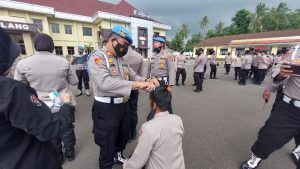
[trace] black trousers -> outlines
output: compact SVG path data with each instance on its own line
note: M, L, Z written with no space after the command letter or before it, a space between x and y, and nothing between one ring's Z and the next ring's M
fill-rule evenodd
M234 67L235 75L235 79L241 79L241 67Z
M268 69L258 69L257 71L257 75L256 82L258 83L262 83L264 81L267 70Z
M183 67L183 69L181 68L177 68L176 75L176 83L180 82L179 81L179 77L181 74L182 78L182 83L184 83L186 79L186 71Z
M203 76L203 78L205 74L207 69L207 65L205 63L204 67Z
M249 74L249 78L252 78L254 79L256 70L258 69L252 65L251 68L251 70ZM252 76L253 76L254 77L252 77Z
M229 74L231 68L231 64L225 64L226 73Z
M299 116L300 108L296 107L281 100L274 103L274 108L271 113L269 118L259 132L257 141L254 144L251 149L254 154L259 158L266 159L271 153L285 145L289 141L300 132L300 114Z
M131 93L130 98L128 102L129 102L129 107L130 115L131 119L130 132L131 137L135 135L137 123L138 123L138 116L137 112L138 108L137 108L139 92L138 90L132 90Z
M210 64L211 70L210 74L210 78L216 78L217 66L212 64Z
M92 111L93 127L94 141L100 148L99 165L100 169L111 169L114 164L114 157L116 152L124 150L128 141L130 124L130 119L129 106L128 102L119 104L109 103L105 103L99 102L95 100L93 106Z
M241 76L240 83L245 84L246 84L246 80L250 71L250 69L242 69L241 72Z
M79 82L78 83L78 87L76 87L80 90L82 90L83 86L82 88L82 82L83 80L85 89L90 89L89 84L89 77L88 73L86 69L82 70L78 70L77 68L76 73L76 74L78 78Z
M200 90L204 89L202 88L203 86L202 87L203 83L203 72L194 72L194 74L193 74L196 87L198 87L195 89Z

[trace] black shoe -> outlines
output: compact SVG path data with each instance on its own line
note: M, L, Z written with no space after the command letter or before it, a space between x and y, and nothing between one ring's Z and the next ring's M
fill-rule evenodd
M203 79L206 79L204 76Z
M212 78L215 79L219 79L216 77Z
M179 83L176 83L176 86L180 86Z
M124 156L122 152L117 152L115 155L114 159L114 163L118 165L123 165L124 162L128 160L124 157Z
M199 89L195 89L192 91L200 93L201 91Z
M260 165L260 161L259 163L256 167L252 168L254 167L249 166L247 161L243 162L240 169L257 169Z
M65 155L68 161L71 161L75 159L75 153L74 148L70 149L66 149L65 151Z
M234 80L237 80L237 78L234 78Z
M212 77L209 78L212 79Z
M182 85L185 86L185 83L183 82L182 81Z
M196 86L196 84L192 84L191 86Z
M300 157L300 146L298 146L300 145L296 146L294 150L292 151L290 155L295 164L297 165L298 161Z
M241 164L241 169L256 169L260 166L262 159L261 159L257 157L253 154L252 155L252 156L250 160L246 161Z

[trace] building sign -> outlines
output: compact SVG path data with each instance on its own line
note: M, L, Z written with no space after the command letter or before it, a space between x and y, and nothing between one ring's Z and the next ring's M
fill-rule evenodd
M25 31L34 32L38 32L38 28L37 26L32 24L22 23L12 22L0 21L0 27L5 30L12 30Z
M134 10L134 15L138 17L147 19L151 19L151 16L148 14L144 12L136 10Z

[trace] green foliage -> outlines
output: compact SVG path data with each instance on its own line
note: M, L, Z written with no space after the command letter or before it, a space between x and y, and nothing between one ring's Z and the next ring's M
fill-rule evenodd
M185 46L185 49L184 49L186 52L194 50L193 49L193 45L194 45L200 42L204 39L203 34L199 32L200 33L193 34L191 38L192 39L187 40L187 42Z
M170 40L167 44L168 47L173 50L178 51L183 50L185 46L184 41L187 38L190 31L187 24L183 23L180 28L176 33L175 38L174 37L171 41Z
M254 14L249 11L245 9L242 9L238 11L232 19L233 25L234 26L236 26L236 28L238 32L238 33L242 34L249 33L250 31L249 26L252 20L253 20Z

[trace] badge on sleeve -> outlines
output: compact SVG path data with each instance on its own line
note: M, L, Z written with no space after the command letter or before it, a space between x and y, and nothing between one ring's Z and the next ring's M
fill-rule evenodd
M98 65L102 63L103 59L102 57L97 57L99 58L95 58L95 63Z
M30 98L31 103L35 106L41 107L40 106L42 105L38 98L34 95L31 95Z

